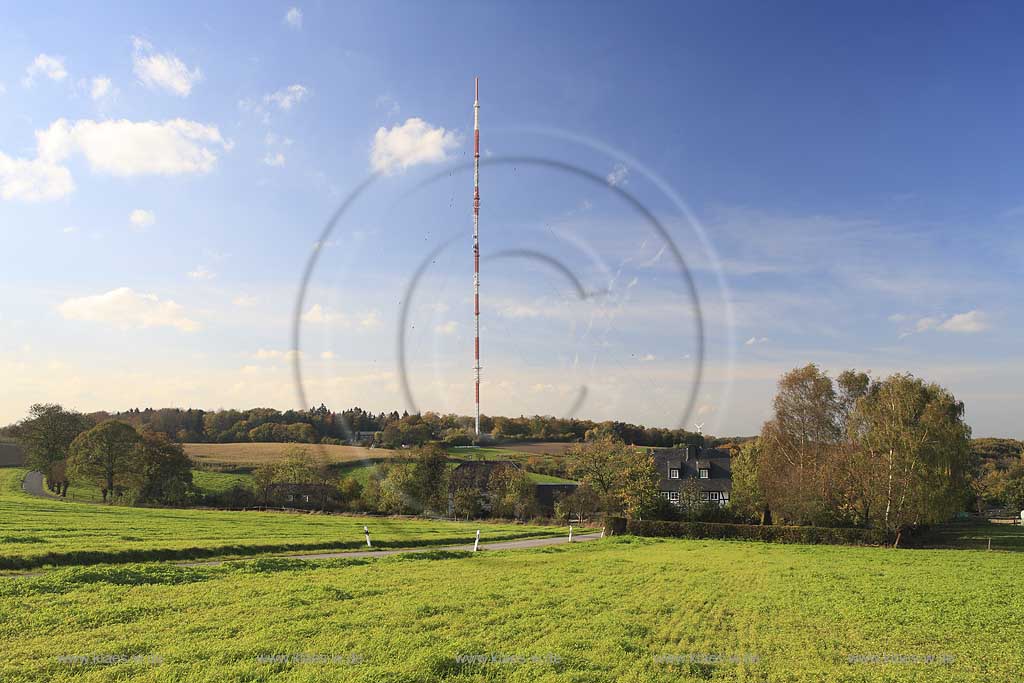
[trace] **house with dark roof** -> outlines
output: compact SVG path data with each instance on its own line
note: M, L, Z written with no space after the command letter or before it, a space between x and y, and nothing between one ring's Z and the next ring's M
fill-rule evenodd
M731 491L731 460L728 452L716 449L689 445L675 449L656 450L654 456L656 468L659 474L659 494L675 504L680 504L680 496L685 486L694 486L698 490L701 502L717 503L722 507L729 502Z

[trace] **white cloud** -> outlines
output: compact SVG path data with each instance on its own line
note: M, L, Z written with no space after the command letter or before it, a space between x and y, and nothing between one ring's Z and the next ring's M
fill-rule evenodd
M330 351L325 351L320 353L320 358L324 360L332 360L336 357L334 353Z
M151 226L155 223L155 214L151 211L140 209L134 209L129 216L129 221L134 228L141 230L145 229Z
M651 362L656 360L656 356L652 354L649 353L644 355L639 359L643 362Z
M210 280L215 278L217 274L204 267L206 266L201 265L194 270L187 273L190 278L196 280Z
M298 84L294 84L285 88L264 96L264 104L276 104L280 109L289 110L296 104L304 100L309 94L309 90L305 86Z
M458 323L455 321L448 321L444 323L435 326L435 331L440 334L449 335L453 334L457 331L458 327Z
M57 57L44 54L39 54L31 64L26 68L26 76L23 81L24 85L27 87L32 85L36 77L41 76L48 78L55 81L61 81L67 77L68 73L65 67L63 57Z
M612 171L606 176L606 180L609 185L615 187L627 184L628 182L629 170L622 163L616 164Z
M762 344L766 343L770 340L766 337L758 337L754 336L745 341L745 345L750 346Z
M303 13L298 7L291 7L284 16L284 22L293 29L301 29L303 21Z
M76 188L70 171L66 168L46 160L14 159L0 152L0 196L5 200L18 200L32 202L60 199L70 193Z
M285 158L283 154L279 152L275 153L267 153L263 160L266 165L273 166L282 166L285 162Z
M99 76L91 79L90 90L90 96L92 100L97 101L101 100L109 95L113 94L113 88L111 79L104 76Z
M939 325L938 329L948 332L961 333L975 333L984 331L989 328L987 317L982 311L977 310L973 310L968 312L954 315Z
M199 329L199 324L186 316L182 307L171 300L161 301L157 295L138 293L127 287L122 287L103 294L68 299L58 306L58 311L65 319L109 323L122 328L166 326L189 332Z
M171 53L157 54L149 42L133 36L134 55L133 60L133 71L143 84L152 89L162 89L178 96L185 97L189 95L194 85L202 79L202 74L198 67L191 70L177 57Z
M147 174L170 175L186 173L206 173L213 169L218 158L216 152L217 146L228 151L233 144L224 140L216 127L178 118L161 122L151 121L135 122L124 119L99 121L81 120L71 123L64 119L58 119L46 130L36 132L39 159L52 163L63 161L76 152L85 156L93 170L123 176Z
M459 145L458 135L441 127L434 127L420 118L409 118L404 124L394 126L390 129L381 127L376 132L370 156L372 168L377 172L390 173L421 163L436 163L445 161L448 157L448 153Z
M234 298L232 302L235 306L242 307L250 307L255 305L258 301L257 297L246 295L241 295Z
M68 234L74 233L79 231L79 228L76 226L68 226L64 228L63 229L63 233Z
M988 319L985 313L979 310L972 310L967 312L951 316L947 318L931 316L918 319L914 327L914 332L921 333L934 330L955 333L977 333L989 329ZM913 333L905 330L898 338L902 339Z
M312 305L301 317L301 321L312 323L326 323L343 319L340 315L332 312L328 312L321 304L317 303Z
M897 323L906 321L909 317L907 315L900 313L896 313L888 316L888 320L892 322L896 322Z

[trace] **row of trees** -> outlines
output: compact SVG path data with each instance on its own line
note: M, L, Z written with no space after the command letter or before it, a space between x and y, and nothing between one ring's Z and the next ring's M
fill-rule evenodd
M54 404L36 404L31 407L27 418L18 424L13 431L25 449L29 466L43 473L51 491L66 496L70 480L98 487L105 502L115 497L129 496L135 501L168 504L181 504L194 498L191 469L192 464L180 445L170 441L165 435L147 430L139 431L129 424L110 419L96 424L89 417Z
M197 442L221 443L247 442L342 443L356 434L372 434L375 445L391 448L422 445L431 441L440 441L448 445L470 445L475 441L473 417L429 412L421 414L371 413L357 407L337 413L322 405L306 411L266 409L208 411L170 408L91 413L82 417L93 424L109 420L125 422L139 430L165 434L169 439L180 443ZM699 434L680 429L651 428L622 422L599 422L545 416L495 417L481 416L481 429L489 438L506 440L584 441L596 429L609 430L626 443L649 446L670 446L687 443L701 444L703 440Z
M733 463L733 508L764 523L811 524L825 526L857 526L879 528L898 535L904 528L946 520L964 506L970 495L971 462L970 429L964 422L964 406L942 387L907 374L895 374L879 381L854 370L842 372L835 381L813 364L789 372L780 379L773 418L764 424L758 439L744 444Z

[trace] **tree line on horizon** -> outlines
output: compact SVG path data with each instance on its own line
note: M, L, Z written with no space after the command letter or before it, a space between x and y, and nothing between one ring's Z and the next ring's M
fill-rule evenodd
M493 431L522 439L532 434L580 436L559 463L558 476L572 476L581 486L557 503L558 516L624 515L638 518L871 528L897 535L904 529L944 521L956 512L988 506L1024 507L1024 443L1010 439L972 439L962 404L947 389L905 373L880 379L850 369L833 378L812 363L781 376L771 415L756 438L731 440L733 491L725 509L700 500L699 491L684 481L678 506L659 496L652 445L724 442L681 430L651 430L623 423L547 418L492 418L487 423ZM130 502L185 504L198 502L191 480L191 464L180 444L156 428L185 418L233 429L242 421L248 429L234 432L259 435L280 426L301 425L308 435L340 418L323 406L307 412L143 410L85 415L54 404L36 404L27 418L4 431L25 446L29 466L43 472L52 491L65 494L70 479L98 486L105 501L130 493ZM337 475L330 466L295 450L313 441L287 435L282 441L292 442L285 458L254 473L254 490L235 492L237 499L267 505L272 488L294 484L316 484L342 502L345 509L382 513L443 514L451 493L456 515L469 517L502 513L521 518L530 513L529 484L522 468L500 468L487 474L495 480L464 486L449 477L445 446L452 445L449 430L461 430L464 417L392 413L374 439L398 431L394 446L413 445L410 456L377 465L364 484ZM356 424L381 425L379 418L353 408ZM424 440L405 438L410 430L419 430ZM306 422L285 422L305 415Z
M163 434L168 440L179 443L237 443L254 442L344 444L360 434L358 441L386 448L422 445L435 440L449 446L466 446L475 444L474 417L430 412L409 414L396 411L375 413L356 407L336 413L322 404L306 411L259 408L244 410L226 409L210 411L200 409L160 408L133 409L119 412L100 411L83 415L95 425L109 419L127 423L139 430ZM682 429L657 428L617 421L603 421L535 415L517 417L481 416L481 430L489 441L547 441L570 442L586 440L588 433L598 428L610 430L624 442L640 446L669 447L685 444L703 445L706 441L700 434ZM20 422L2 429L3 434L16 437Z

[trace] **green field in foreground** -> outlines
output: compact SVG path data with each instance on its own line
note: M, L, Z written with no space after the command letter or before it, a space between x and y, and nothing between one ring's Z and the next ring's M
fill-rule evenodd
M1020 556L1010 553L782 545L720 541L633 539L627 537L545 549L340 560L314 563L266 558L212 569L145 565L60 569L37 578L0 581L0 636L5 644L0 681L410 681L571 681L580 683L678 681L1019 681L1023 670L1024 584L1019 580ZM115 665L78 664L57 658L112 656L149 658Z
M304 550L357 549L365 547L363 524L369 524L374 545L379 548L470 543L477 528L483 528L483 538L492 541L516 538L561 535L565 528L479 522L460 522L339 515L239 512L162 508L138 508L69 502L30 496L20 489L25 469L0 468L0 569L21 569L39 566L251 555Z

